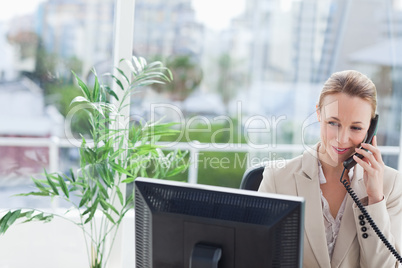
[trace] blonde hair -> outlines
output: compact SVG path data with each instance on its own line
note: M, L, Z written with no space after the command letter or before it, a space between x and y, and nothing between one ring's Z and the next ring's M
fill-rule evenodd
M374 118L377 105L377 99L376 88L373 82L365 75L357 71L353 70L348 70L344 71L338 72L332 74L329 79L325 82L319 98L318 109L321 109L323 101L326 96L338 93L344 93L352 97L359 97L367 101L371 104L372 110L371 118Z

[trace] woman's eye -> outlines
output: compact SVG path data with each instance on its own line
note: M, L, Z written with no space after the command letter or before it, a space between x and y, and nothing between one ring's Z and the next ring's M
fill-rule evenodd
M332 126L339 126L339 123L333 121L329 121L328 124Z
M363 129L360 127L351 127L352 130L359 131Z

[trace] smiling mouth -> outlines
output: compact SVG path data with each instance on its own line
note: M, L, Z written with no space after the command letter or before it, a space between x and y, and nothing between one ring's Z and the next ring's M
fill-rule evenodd
M342 154L346 153L349 149L350 148L343 148L333 147L338 154Z

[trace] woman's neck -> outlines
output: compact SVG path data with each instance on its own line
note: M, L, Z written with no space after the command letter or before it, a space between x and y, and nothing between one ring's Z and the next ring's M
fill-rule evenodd
M324 161L320 161L324 175L327 180L339 180L340 176L342 175L343 169L343 163L340 163L340 164L336 166L329 164ZM348 177L348 176L347 172L345 172L344 176Z

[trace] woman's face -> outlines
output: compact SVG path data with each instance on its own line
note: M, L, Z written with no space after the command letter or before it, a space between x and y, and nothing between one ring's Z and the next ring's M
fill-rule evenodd
M319 157L320 161L335 166L339 165L355 152L355 148L360 146L360 144L364 139L370 125L372 109L369 102L359 97L352 97L344 93L337 93L326 96L323 100L322 108L318 112L318 118L320 122L320 133L322 144Z

